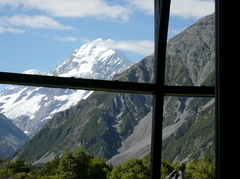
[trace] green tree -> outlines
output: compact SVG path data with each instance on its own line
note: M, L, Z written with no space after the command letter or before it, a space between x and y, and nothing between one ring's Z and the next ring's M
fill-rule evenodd
M94 158L93 156L89 155L87 155L84 151L82 147L79 148L75 151L73 156L76 162L76 173L79 179L80 178L87 178L88 176L88 172L90 165L90 159Z
M0 171L0 178L3 179L7 179L11 178L11 177L13 174L11 170L3 169L1 170Z
M116 165L113 170L109 173L108 178L109 179L149 179L150 177L150 161L149 157L144 157L143 159L133 158L129 160L121 165Z
M197 159L192 159L188 161L186 166L185 177L191 179L210 179L208 178L214 179L215 177L215 160L214 160L210 158L205 155L201 157L199 161L195 160Z
M167 161L163 159L161 161L161 179L165 179L165 177L171 173L174 169L174 167Z
M17 160L12 162L12 161L7 162L6 167L7 170L11 170L14 174L19 173L26 173L30 172L30 167L26 165L25 164L25 160L23 159L19 159Z
M88 177L90 179L97 179L95 178L101 179L105 179L107 178L107 174L112 170L112 167L111 166L106 164L104 159L95 158L91 158L93 159L90 159L90 163Z
M60 160L59 156L57 156L54 158L55 159L45 164L43 168L38 172L39 175L44 176L48 175L49 176L53 176L57 174L57 170L60 162Z
M22 173L18 173L14 174L14 175L13 179L26 179L26 178L28 174L24 172L20 172Z
M61 179L76 179L78 178L77 171L77 163L71 152L67 151L68 152L65 152L61 160L60 161L58 168L58 177Z
M61 159L58 166L58 174L59 178L70 179L76 179L74 178L81 179L90 178L94 179L97 178L102 179L100 178L105 179L110 168L105 162L104 159L99 159L85 153L82 147L78 149L73 153L69 152L65 152L64 156Z

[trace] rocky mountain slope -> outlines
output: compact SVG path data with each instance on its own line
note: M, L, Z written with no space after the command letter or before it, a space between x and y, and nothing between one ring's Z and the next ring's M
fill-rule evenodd
M165 84L168 85L172 85L199 86L203 85L203 83L209 75L212 77L215 66L215 24L214 13L213 15L207 16L203 18L176 36L169 40L167 47L166 75ZM213 81L208 81L207 85L212 85Z
M214 148L214 124L215 126L214 117L215 102L214 98L196 98L174 97L165 97L163 125L163 149L162 153L164 158L170 161L176 159L183 160L192 157L199 158L204 152L213 157L215 156ZM196 23L168 41L167 47L165 83L166 85L181 86L215 86L215 77L214 79L215 67L215 21L214 14L212 14L203 18ZM134 129L133 133L122 144L121 148L119 148L119 154L114 156L109 162L114 164L121 163L132 157L140 157L150 151L150 128L147 122L151 123L151 114L147 114ZM124 77L124 80L128 81L135 79L132 72L137 71L143 67L149 66L142 61L141 63L144 64L134 70L129 69L118 76ZM136 79L142 79L144 78L153 79L153 75L149 75L144 69L144 73L139 71ZM149 132L145 132L147 128Z
M52 88L34 87L10 85L5 90L0 93L0 112L7 116L8 118L13 120L14 124L20 128L31 138L41 127L58 112L65 110L77 104L79 100L87 98L92 92L83 90L57 89ZM72 77L99 79L111 80L114 75L127 69L132 63L121 51L111 49L101 45L97 45L103 39L97 39L96 41L83 45L78 49L74 50L63 62L62 64L55 68L49 73L42 72L38 70L29 70L23 73L30 74L49 75L53 76Z
M81 146L86 152L96 156L106 158L109 162L114 164L121 163L133 157L142 157L150 152L151 124L152 119L151 117L153 96L149 95L116 93L98 92L94 92L87 98L81 101L75 106L70 109L61 112L55 115L37 134L15 153L11 157L16 159L25 157L29 163L43 163L53 159L55 155L60 155L67 150L72 151ZM214 148L215 144L214 137L214 98L172 97L165 97L163 127L163 140L162 153L164 158L170 161L175 159L184 160L190 157L198 158L202 155L206 153L214 157ZM215 81L214 76L214 14L202 19L175 37L169 40L167 48L166 78L165 83L168 85L207 85L213 86ZM119 75L115 76L114 80L119 80L152 83L154 82L154 54L145 58L130 68Z
M28 141L29 139L19 128L14 125L12 121L2 114L0 112L0 155L4 155L6 156L11 154Z

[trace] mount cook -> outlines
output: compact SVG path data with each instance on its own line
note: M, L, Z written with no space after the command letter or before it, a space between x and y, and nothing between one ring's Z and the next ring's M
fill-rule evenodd
M21 129L26 134L31 137L43 127L46 122L59 112L67 109L75 105L82 99L86 99L93 91L62 89L39 87L34 87L10 85L0 93L0 112L13 121L15 125ZM113 76L125 70L133 64L124 53L118 50L114 50L104 46L101 38L94 41L83 45L78 49L75 50L64 60L62 64L58 66L48 73L37 70L28 70L23 73L30 74L45 75L67 77L85 78L98 79L111 80Z

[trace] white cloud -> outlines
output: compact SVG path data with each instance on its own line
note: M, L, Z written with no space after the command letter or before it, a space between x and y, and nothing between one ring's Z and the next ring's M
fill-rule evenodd
M91 41L93 43L93 42L97 45L107 46L107 47L120 50L127 51L135 53L146 56L152 54L154 51L154 42L152 41L147 40L131 41L114 41L109 39L107 40L103 40ZM89 43L90 41L90 40L86 39L82 39L85 43Z
M13 8L17 8L19 6L19 2L16 0L0 0L0 6L9 5Z
M171 1L170 14L174 16L178 16L184 19L195 18L200 18L213 13L214 11L214 1L212 0L173 0ZM154 15L154 0L128 0L132 8L143 11L147 14Z
M138 10L144 11L145 13L150 15L154 15L154 0L128 0L129 4L134 8Z
M117 49L128 51L143 55L149 55L153 53L154 51L154 43L153 41L145 40L141 40L137 41L124 41L112 42L110 45L110 47Z
M12 28L5 28L0 26L0 34L3 33L8 32L21 34L25 33L25 31L20 29Z
M67 37L55 36L54 39L58 41L65 42L73 42L77 41L77 38L69 36Z
M0 26L5 27L20 26L36 28L56 29L62 29L60 30L67 29L75 29L75 28L67 26L65 26L61 24L49 17L45 16L37 16L19 15L14 15L16 16L8 17L6 16L0 17Z
M8 5L21 8L21 6L25 9L34 9L43 11L48 14L52 16L59 17L93 17L99 19L107 19L105 18L122 21L126 21L129 19L129 15L132 11L128 8L123 6L117 5L111 5L113 6L108 5L105 1L101 0L46 0L10 0L9 2L5 0L1 0L3 1L0 5L4 5L8 4Z
M200 18L213 13L214 11L214 4L215 2L211 0L172 0L172 6L171 4L170 14L174 16L178 16L185 19L194 18Z

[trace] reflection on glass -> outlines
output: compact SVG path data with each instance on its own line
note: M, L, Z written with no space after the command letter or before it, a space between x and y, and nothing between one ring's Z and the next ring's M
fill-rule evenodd
M166 161L171 163L172 170L176 169L176 164L180 163L184 163L187 167L185 173L186 177L193 175L201 177L201 170L207 170L204 172L208 178L214 178L215 170L215 98L202 98L170 97L165 97L165 103L163 125L163 133L162 154L162 158ZM200 167L200 165L210 167L204 169ZM171 171L168 171L168 175Z

